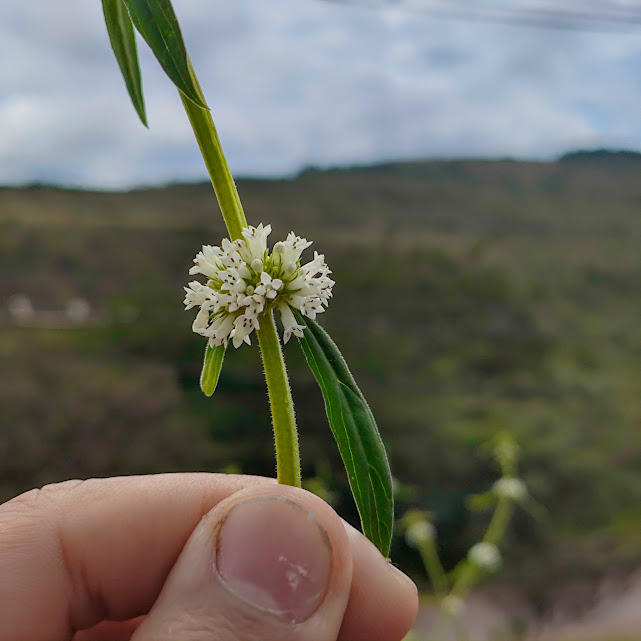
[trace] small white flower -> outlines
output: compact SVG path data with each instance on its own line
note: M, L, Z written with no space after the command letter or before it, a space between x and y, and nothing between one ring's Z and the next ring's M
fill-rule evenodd
M424 544L434 540L436 536L436 531L434 526L426 520L419 520L409 524L405 532L405 538L409 545L415 547L419 547Z
M334 282L329 276L331 272L324 261L324 256L315 252L313 260L301 266L301 253L313 243L290 232L285 241L277 242L270 256L267 247L267 238L271 231L271 225L260 225L242 230L243 238L232 241L223 239L220 247L205 245L196 256L189 274L202 274L208 278L206 285L192 280L185 289L185 309L201 307L192 326L193 331L208 338L211 346L226 345L230 339L236 348L244 342L251 344L250 335L259 325L261 315L275 308L279 310L284 328L283 340L286 344L292 335L302 337L305 326L297 323L292 309L296 309L303 315L312 319L324 311L332 294Z
M281 315L281 319L283 323L284 331L283 339L286 344L293 333L297 337L303 337L304 326L297 324L296 320L291 309L288 304L284 303L279 306L279 310Z
M271 232L271 225L264 226L261 222L257 227L250 227L241 231L245 239L245 245L253 259L262 261L267 250L267 237Z
M312 242L297 236L293 232L289 232L287 239L276 244L274 248L274 261L279 263L283 267L291 264L298 264L302 253L305 249L311 246Z
M474 545L470 550L468 554L470 561L486 571L491 572L495 571L499 569L502 561L500 552L496 545L488 542L481 542Z
M507 477L503 477L495 482L492 488L493 492L500 498L506 498L516 502L520 502L526 499L528 495L527 487L523 481L517 478Z
M453 595L447 595L441 602L441 607L445 613L452 617L456 617L460 615L463 611L465 606L464 601L460 597Z

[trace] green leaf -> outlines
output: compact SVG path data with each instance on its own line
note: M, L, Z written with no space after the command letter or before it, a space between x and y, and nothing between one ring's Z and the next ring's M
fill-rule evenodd
M384 556L388 556L391 542L393 523L393 486L388 460L373 414L358 387L345 361L334 342L318 323L303 317L295 311L297 322L307 327L299 341L312 371L321 388L330 425L348 474L351 489L360 515L363 532L378 548Z
M193 74L178 22L170 0L122 0L128 8L132 22L149 46L162 67L166 73L180 91L190 100L202 108L209 109Z
M126 8L121 0L102 0L103 10L110 42L125 81L131 100L143 124L148 127L145 109L137 51L133 26Z
M222 365L226 349L226 345L212 347L208 344L206 348L202 371L200 381L200 385L203 392L206 396L212 396L217 386Z

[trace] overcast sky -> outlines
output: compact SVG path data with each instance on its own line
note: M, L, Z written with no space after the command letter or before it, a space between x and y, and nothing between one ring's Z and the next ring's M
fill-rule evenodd
M439 19L409 12L355 8L314 0L173 0L189 50L212 111L233 172L238 175L284 175L310 165L328 166L398 159L465 156L547 158L577 147L609 146L641 149L641 33L608 34L555 31ZM99 0L0 2L0 184L41 181L110 188L204 178L204 168L177 94L143 44L139 43L150 130L138 122L108 43Z

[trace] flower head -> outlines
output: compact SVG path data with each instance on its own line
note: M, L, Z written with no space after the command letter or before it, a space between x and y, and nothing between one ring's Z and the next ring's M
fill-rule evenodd
M472 546L468 554L468 557L472 563L489 572L495 571L499 569L502 563L501 554L496 545L488 542L480 542Z
M497 480L492 487L493 492L500 498L506 498L516 502L524 501L528 496L528 491L524 482L518 478L508 477L504 477Z
M463 612L465 605L464 601L459 597L455 595L448 595L442 600L440 605L444 612L450 616L455 617L459 616Z
M413 547L419 548L426 543L436 540L436 531L434 526L426 520L416 520L408 525L405 534L406 541Z
M204 246L196 256L189 274L202 274L208 278L207 284L192 280L185 289L184 308L201 307L192 326L193 331L208 338L211 346L224 345L231 339L236 348L244 342L250 343L250 335L254 329L258 329L261 316L274 308L279 309L284 329L284 343L293 335L303 337L304 326L297 324L292 308L313 319L325 309L332 294L333 280L328 276L331 272L324 261L324 256L315 252L313 261L301 265L301 253L312 244L291 232L285 241L277 242L271 254L267 250L267 238L271 231L271 225L260 225L242 230L243 238L231 241L225 237L220 246Z

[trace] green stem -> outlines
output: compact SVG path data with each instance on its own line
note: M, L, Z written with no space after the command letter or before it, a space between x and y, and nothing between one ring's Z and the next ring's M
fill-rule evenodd
M298 441L293 404L287 373L273 316L273 311L269 311L261 318L260 327L257 331L270 402L276 450L278 483L301 487L301 477ZM228 231L231 239L242 238L242 230L248 226L239 196L225 157L210 111L199 107L188 99L181 92L180 96L197 140L215 192ZM190 68L196 87L202 97L202 91L190 62Z
M447 594L448 584L447 578L438 555L435 543L432 539L427 539L420 545L419 550L424 566L432 584L436 596L440 599L444 598Z
M298 438L295 420L293 403L284 360L273 316L273 311L269 310L260 320L260 327L257 331L258 339L262 357L270 402L275 441L277 464L277 477L279 483L297 487L301 487L301 477Z
M500 497L492 517L482 541L488 543L498 546L507 529L513 508L513 502L510 498L504 497ZM474 564L467 562L463 568L452 590L452 594L458 596L466 594L474 585L477 581L480 573L478 568Z
M513 502L510 498L504 497L500 497L497 504L496 508L485 535L482 541L498 546L507 529L513 508Z
M247 227L247 223L237 189L223 152L210 110L201 108L180 93L181 100L188 116L211 180L228 231L231 239L241 238L243 229ZM192 68L192 74L198 91L203 95L199 85Z

